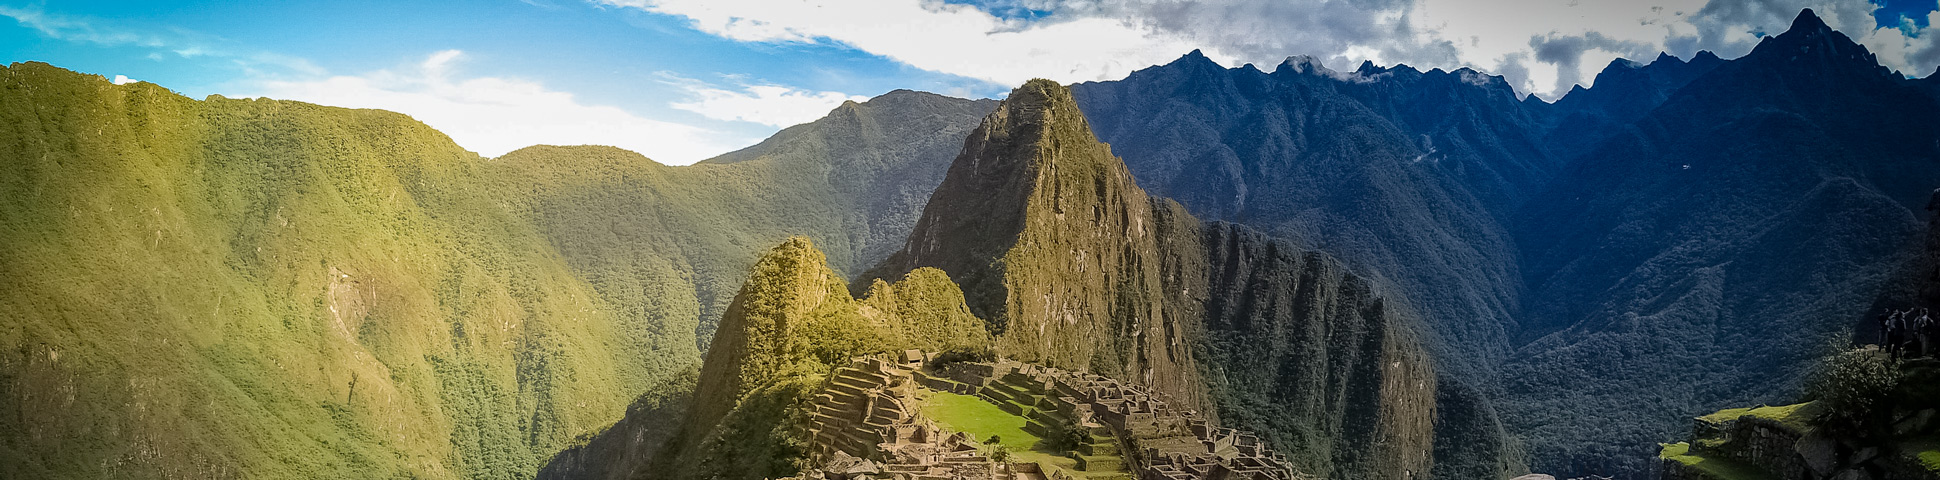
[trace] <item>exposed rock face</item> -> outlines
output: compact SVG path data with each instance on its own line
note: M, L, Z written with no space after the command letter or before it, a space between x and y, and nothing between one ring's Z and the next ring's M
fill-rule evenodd
M972 308L995 322L1002 352L1017 359L1141 383L1191 408L1258 432L1305 472L1343 478L1423 478L1431 468L1436 388L1434 369L1412 331L1413 317L1382 299L1375 288L1323 254L1307 252L1238 225L1201 223L1176 203L1144 194L1108 146L1095 140L1066 88L1041 79L1018 88L971 136L903 249L862 279L928 266L942 268L961 280Z
M931 199L905 247L863 278L896 274L925 266L940 268L960 281L973 312L991 321L1003 352L1020 360L1064 368L1091 370L1140 381L1198 408L1206 405L1189 349L1198 316L1181 297L1190 293L1162 287L1167 277L1186 285L1186 278L1203 278L1199 271L1169 271L1166 254L1181 255L1178 249L1160 245L1196 245L1192 232L1161 223L1179 218L1159 213L1162 206L1140 190L1122 164L1092 134L1066 88L1050 81L1032 81L1019 88L967 138L962 152Z

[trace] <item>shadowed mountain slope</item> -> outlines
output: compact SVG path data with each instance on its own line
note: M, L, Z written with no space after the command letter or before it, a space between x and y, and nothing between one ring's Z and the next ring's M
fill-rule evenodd
M1226 70L1195 53L1167 65L1140 70L1122 81L1077 84L1073 92L1100 134L1127 163L1141 184L1159 195L1176 198L1197 216L1241 223L1325 251L1391 282L1427 315L1428 343L1449 371L1485 384L1507 349L1518 293L1515 253L1502 220L1555 169L1536 134L1538 122L1524 111L1505 82L1467 70L1421 72L1403 66L1385 70L1368 65L1353 73L1333 72L1305 58L1291 58L1269 74L1247 66Z
M1782 35L1767 38L1748 56L1724 63L1680 88L1658 108L1584 155L1528 207L1517 228L1530 292L1525 303L1524 337L1531 339L1504 371L1517 429L1527 433L1540 471L1639 475L1654 442L1676 437L1687 417L1730 405L1785 400L1796 388L1793 379L1865 313L1885 281L1919 247L1919 215L1940 169L1940 106L1877 63L1865 48L1829 28L1808 10Z
M1657 108L1678 89L1725 62L1710 51L1699 51L1689 62L1663 53L1647 64L1620 58L1613 61L1595 77L1592 88L1577 87L1553 104L1542 104L1540 99L1530 98L1525 103L1545 118L1545 141L1559 155L1580 154L1594 147L1596 143L1624 129Z

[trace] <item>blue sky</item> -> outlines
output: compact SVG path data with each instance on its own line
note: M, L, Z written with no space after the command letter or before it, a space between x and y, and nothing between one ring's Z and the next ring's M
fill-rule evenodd
M1879 53L1883 63L1913 75L1928 75L1940 61L1940 53L1926 33L1940 1L1663 0L1659 1L1445 0L1008 0L572 0L301 2L0 2L0 62L41 61L88 73L153 82L187 95L262 96L401 111L444 131L465 147L489 156L535 143L619 145L667 163L685 164L751 144L786 126L816 119L838 104L904 88L968 97L996 97L1031 76L1069 82L1113 79L1199 48L1229 67L1251 62L1268 67L1291 55L1310 55L1343 70L1364 60L1429 68L1469 67L1504 76L1518 91L1550 97L1590 78L1616 56L1647 59L1662 51L1685 57L1703 48L1730 58L1748 51L1758 32L1781 32L1800 7L1813 7L1830 23Z

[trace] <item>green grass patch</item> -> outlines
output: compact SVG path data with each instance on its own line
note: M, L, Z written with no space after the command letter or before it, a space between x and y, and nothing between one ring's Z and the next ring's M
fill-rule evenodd
M1929 471L1940 472L1940 436L1929 436L1904 442L1901 446L1903 451L1908 452L1917 459L1920 465Z
M1676 461L1684 465L1693 467L1707 477L1717 480L1778 480L1775 476L1755 467L1727 459L1707 457L1691 453L1689 443L1680 443L1665 445L1659 456L1661 458Z
M1800 432L1810 430L1810 420L1822 411L1813 401L1798 404L1779 406L1768 406L1728 409L1700 417L1699 420L1710 423L1717 424L1745 417L1753 417L1771 420Z
M1082 478L1098 477L1100 472L1088 472L1078 469L1078 461L1053 452L1037 449L1042 438L1025 430L1028 419L1010 413L978 397L930 390L922 408L923 414L950 430L969 433L981 441L993 435L998 436L1002 445L1011 451L1013 462L1034 462L1048 469L1062 469L1074 476Z
M923 413L947 428L972 434L980 441L994 435L1000 438L1000 443L1015 453L1033 450L1041 438L1024 430L1027 421L977 397L944 392L930 392L930 396L923 406Z

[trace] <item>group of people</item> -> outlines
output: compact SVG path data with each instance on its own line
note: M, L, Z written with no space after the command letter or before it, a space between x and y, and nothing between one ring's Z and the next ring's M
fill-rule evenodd
M1940 356L1940 334L1940 322L1933 318L1925 308L1893 311L1879 317L1885 347L1892 359Z

